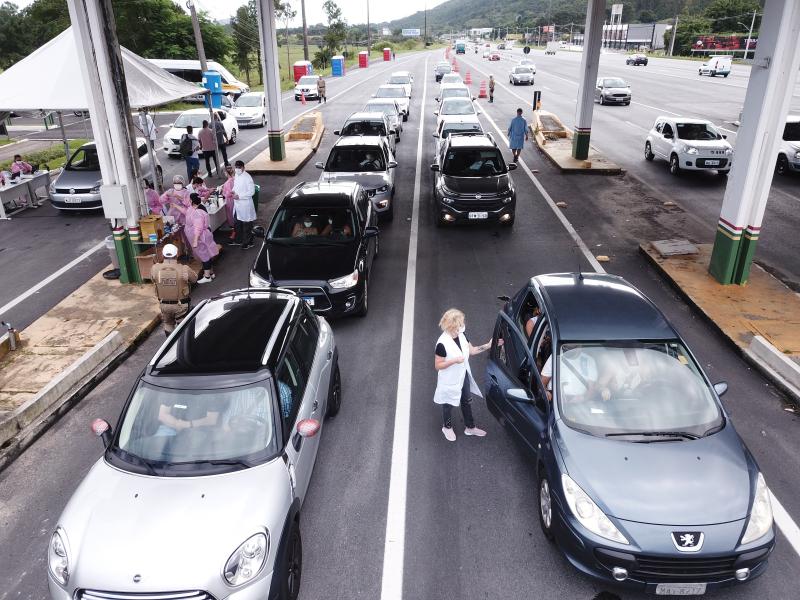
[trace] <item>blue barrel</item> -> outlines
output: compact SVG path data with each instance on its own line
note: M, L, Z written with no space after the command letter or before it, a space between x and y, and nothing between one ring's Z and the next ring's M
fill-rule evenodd
M340 77L344 75L345 66L345 62L344 56L338 55L331 58L332 72L332 76L336 77Z
M204 87L210 91L209 97L206 100L206 106L208 106L210 101L211 108L221 108L222 104L221 98L223 94L222 79L220 74L215 71L204 71L202 81Z

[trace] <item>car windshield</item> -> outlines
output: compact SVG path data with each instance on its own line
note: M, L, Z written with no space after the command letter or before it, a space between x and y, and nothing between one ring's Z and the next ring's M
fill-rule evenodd
M366 112L382 112L383 114L391 116L392 115L397 116L397 108L393 101L389 103L390 102L370 103L365 106Z
M262 460L277 452L272 394L268 381L241 387L209 390L185 390L157 387L141 380L122 418L116 446L112 450L123 460L133 458L168 472L183 473L219 461L244 461Z
M517 74L530 74L532 73L532 69L528 67L524 66L514 67L514 73Z
M406 92L404 88L386 87L379 87L376 93L376 97L383 98L406 98Z
M702 436L722 424L722 416L712 392L686 348L678 340L665 342L636 342L622 345L598 344L565 344L561 346L558 358L557 386L559 407L565 422L570 426L599 436L635 434L651 434L655 432L682 432L695 436Z
M786 123L783 134L783 140L788 141L800 141L800 122L789 122L791 123Z
M481 126L477 123L456 123L447 125L442 128L441 135L442 138L446 138L455 132L482 132Z
M236 107L257 107L262 105L262 98L258 95L250 95L244 94L238 99L235 104Z
M344 136L352 135L356 135L375 136L373 135L383 136L387 135L385 124L380 121L353 121L345 124L340 134Z
M440 115L464 115L475 114L475 110L471 100L470 99L452 98L443 102L440 111Z
M602 80L603 87L618 88L622 88L628 86L622 79L616 78L607 78Z
M179 116L174 123L174 128L185 128L190 125L191 125L196 132L202 129L202 124L204 120L208 120L208 113L206 112L202 114L192 113L184 113Z
M441 80L441 84L452 83L463 83L459 74L450 73L443 76Z
M405 85L410 83L410 77L408 76L393 76L389 79L388 83L393 84L401 84Z
M315 76L302 76L298 81L298 85L316 85L317 81L317 77Z
M501 154L496 148L481 149L459 148L450 148L446 154L442 170L443 175L458 177L478 177L497 176L506 172L506 168Z
M450 73L452 69L449 65L440 65L436 67L436 70L442 73Z
M355 225L353 212L345 206L317 207L291 207L281 207L274 216L267 236L267 240L276 240L304 242L325 241L345 242L354 240Z
M339 147L334 147L331 151L324 170L331 172L377 172L386 170L385 162L380 148L375 146L360 146L346 147L343 146Z
M443 100L447 98L455 97L460 98L470 98L470 92L468 88L464 87L455 87L451 88L446 88L442 90L440 97Z
M678 138L684 140L705 141L722 139L722 137L712 126L702 123L676 123Z
M72 171L99 171L100 169L98 154L96 148L79 148L73 155L65 168Z

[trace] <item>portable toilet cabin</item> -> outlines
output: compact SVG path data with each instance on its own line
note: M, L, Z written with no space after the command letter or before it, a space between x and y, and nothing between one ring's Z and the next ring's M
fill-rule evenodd
M360 51L359 54L359 68L364 68L368 67L369 58L368 57L368 52L366 51Z
M383 57L384 61L391 61L391 48L383 48Z
M311 62L303 60L295 62L293 66L293 74L295 83L297 83L300 78L306 75L313 75L313 67Z
M331 57L332 75L334 77L340 77L344 76L345 72L345 61L344 56L339 55Z
M206 95L205 102L208 107L210 103L210 108L221 108L222 104L221 98L223 94L222 81L221 75L215 71L205 71L202 75L202 84L210 93Z

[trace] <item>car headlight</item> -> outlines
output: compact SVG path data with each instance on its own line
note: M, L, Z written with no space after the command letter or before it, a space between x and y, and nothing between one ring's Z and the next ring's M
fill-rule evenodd
M698 154L698 148L686 145L685 145L683 149L687 154L695 155Z
M235 550L226 563L224 571L224 577L231 586L239 586L251 580L259 573L265 562L268 554L269 538L268 533L257 533L249 538Z
M800 151L796 151L794 155L795 159L800 159Z
M731 155L733 154L733 150L732 148L729 148L725 149L725 154L730 156ZM800 157L800 153L798 153L798 157Z
M91 188L90 192L93 193L99 193L102 185L102 181Z
M48 190L51 195L56 193L55 181L51 183L50 184Z
M262 277L251 269L249 277L249 283L250 287L270 287L270 282L266 279Z
M562 474L562 485L566 499L572 513L585 528L599 536L623 544L629 544L628 540L624 537L606 515L602 512L591 498L566 474Z
M51 538L48 550L48 564L50 572L56 582L65 587L68 582L70 574L69 569L69 561L64 531L59 526L53 534Z
M442 198L442 202L446 204L452 204L454 203L454 199L444 196Z
M328 282L331 288L338 289L346 289L354 287L358 283L359 277L359 273L357 269L353 272L345 276L339 278L333 279Z
M375 189L374 192L377 194L379 194L387 192L389 189L389 185L385 185Z
M746 544L758 539L767 534L771 529L773 522L773 516L769 494L769 490L761 473L758 474L755 496L748 524L741 542L742 544Z

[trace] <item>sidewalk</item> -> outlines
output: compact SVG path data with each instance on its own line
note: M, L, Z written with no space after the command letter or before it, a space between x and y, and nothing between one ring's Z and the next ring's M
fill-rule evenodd
M54 142L51 140L24 139L11 144L0 146L0 162L11 161L16 154L24 155L49 148L52 145L60 142Z
M0 454L22 448L39 425L77 395L111 364L147 335L159 323L160 315L151 285L123 285L116 281L105 280L99 273L20 333L23 347L0 360ZM0 455L0 465L5 461Z

